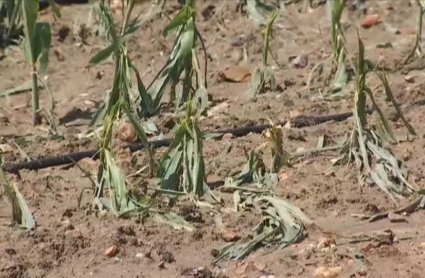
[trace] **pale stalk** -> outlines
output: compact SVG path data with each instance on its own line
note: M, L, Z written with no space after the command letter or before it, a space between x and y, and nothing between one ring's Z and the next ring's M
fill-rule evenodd
M32 94L31 92L32 100L33 120L33 124L34 126L40 124L40 118L39 113L38 115L40 109L39 104L39 100L38 83L38 79L37 74L36 67L34 64L32 67L31 77L32 83Z

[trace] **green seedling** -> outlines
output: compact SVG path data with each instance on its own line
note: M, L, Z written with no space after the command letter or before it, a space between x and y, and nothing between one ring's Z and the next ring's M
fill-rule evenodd
M275 9L272 13L269 20L266 25L263 31L263 41L262 62L262 66L255 69L252 75L252 80L250 86L250 94L254 97L258 95L265 90L266 85L268 84L273 92L277 92L277 87L275 77L273 72L273 68L268 64L268 56L269 52L273 57L273 54L270 49L270 43L272 35L273 25L278 15L278 11Z
M0 154L0 182L2 186L6 196L11 205L12 209L12 222L20 225L23 229L30 230L34 228L36 224L31 212L24 198L20 192L15 184L11 185L7 179L6 175L2 169L3 161L1 153Z
M31 68L32 92L31 97L32 101L33 119L33 125L37 125L41 123L40 107L39 102L39 93L38 80L40 79L40 75L46 75L49 58L49 53L51 41L51 34L50 25L45 22L37 22L38 12L38 1L23 1L21 4L24 31L23 52L26 60ZM60 13L56 10L56 16L60 17ZM39 73L37 70L37 65L39 61Z
M423 0L417 0L418 6L417 26L416 27L416 37L415 44L412 50L406 58L404 59L403 64L406 64L412 59L416 56L419 58L423 57L422 42L422 31L423 19L425 12L425 1Z
M355 162L358 169L358 178L359 182L362 186L367 182L373 183L377 185L395 201L404 195L415 191L415 189L408 181L408 171L404 164L394 156L389 149L384 146L384 143L393 144L398 143L384 114L378 105L371 89L366 85L366 77L375 71L370 67L371 63L364 58L364 45L358 34L358 47L359 49L356 76L356 89L354 97L355 108L354 113L355 120L353 130L341 151L343 155L336 163L338 164L343 161L350 162ZM384 73L380 72L376 72L382 83L387 98L391 101L397 112L403 121L410 135L416 135L415 131L401 113L399 107L394 98L387 80ZM367 97L371 100L374 106L377 124L374 126L368 123L365 111Z
M208 107L208 101L206 76L207 70L207 56L202 37L195 24L195 17L196 13L194 0L187 0L185 5L177 15L170 22L163 32L164 37L168 37L172 34L176 33L177 35L174 41L173 49L166 63L148 87L149 94L152 98L153 108L158 109L166 89L169 85L171 87L170 100L170 104L174 103L175 110L184 108L185 103L190 99L196 100L201 107L200 113ZM199 68L199 61L196 46L197 43L201 43L205 61L203 74ZM181 89L176 89L179 83L181 84ZM195 78L195 84L192 83Z

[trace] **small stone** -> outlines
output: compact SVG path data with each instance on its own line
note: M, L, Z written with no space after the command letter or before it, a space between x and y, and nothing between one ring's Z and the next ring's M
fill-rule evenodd
M334 278L339 276L339 275L342 271L342 267L328 267L330 268L324 267L320 267L315 270L315 277L322 278Z
M379 24L379 15L377 14L372 14L367 16L360 21L360 26L366 29L371 27L372 26L377 24L378 22Z
M99 162L94 160L94 159L86 157L78 161L78 165L82 168L88 171L92 171L96 170L99 164L98 164Z
M166 262L162 261L158 264L158 266L160 269L164 269L165 267L165 263Z
M229 140L235 138L235 136L231 133L227 133L223 135L222 140L227 141L225 140Z
M71 224L69 219L67 219L61 222L61 224L67 228L68 227L73 225Z
M83 239L83 236L80 230L76 229L70 229L72 230L68 230L65 232L65 236L70 238L79 239Z
M351 259L347 261L347 265L352 266L356 263L355 262L353 259Z
M230 57L229 57L231 61L237 63L241 61L242 61L243 57L243 53L241 51L237 50L230 52Z
M325 238L321 238L320 237L319 242L317 246L318 249L322 249L327 247L331 247L329 246L334 242L329 238L323 237Z
M308 56L304 55L305 54L300 54L292 60L292 63L295 68L305 68L308 64Z
M98 103L96 101L92 100L84 100L83 103L86 107L93 109L97 107Z
M332 268L328 268L327 272L323 273L325 274L324 277L329 278L331 278L338 277L341 272L342 272L342 267L330 267Z
M392 223L397 223L406 222L406 219L402 216L398 214L393 213L389 213L388 216L389 221Z
M223 111L227 110L230 106L227 102L223 102L213 107L207 111L207 116L210 117L220 115L218 114L223 113Z
M5 123L10 123L10 122L9 118L4 115L0 113L0 122Z
M415 81L415 77L410 75L406 75L404 78L405 81L410 83L414 83Z
M143 259L145 256L143 253L138 253L134 256L137 258Z
M221 79L226 82L241 83L250 81L251 73L247 68L240 66L232 66L227 68L223 71L220 71L218 74Z
M58 61L61 62L65 61L65 57L63 53L60 50L56 49L55 48L54 53Z
M360 251L363 252L368 252L373 249L379 247L380 242L369 242L365 243L361 245L360 246Z
M8 144L0 144L0 153L5 153L12 152L13 150L12 146Z
M218 233L223 240L227 242L230 242L239 240L241 237L235 233L224 228L218 228Z
M250 264L246 262L242 262L238 264L237 265L237 266L235 270L235 275L236 273L238 277L242 276L247 271Z
M136 131L134 127L131 123L126 122L126 123L121 124L117 133L117 137L121 140L128 143L132 143L133 142L137 139L137 135Z
M292 110L291 110L289 114L290 119L292 119L301 115L302 115L301 111L296 109Z
M229 44L235 47L239 47L244 45L245 42L244 35L238 35L240 36L236 36L231 39L230 38Z
M119 250L117 246L111 246L105 250L105 256L112 257L116 256L119 252Z

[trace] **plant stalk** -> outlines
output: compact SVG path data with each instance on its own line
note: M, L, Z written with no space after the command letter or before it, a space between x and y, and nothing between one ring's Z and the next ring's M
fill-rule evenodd
M32 68L31 76L32 84L32 90L31 95L32 99L33 119L33 126L35 126L41 124L41 118L39 114L40 107L39 104L39 99L38 82L38 78L35 64Z

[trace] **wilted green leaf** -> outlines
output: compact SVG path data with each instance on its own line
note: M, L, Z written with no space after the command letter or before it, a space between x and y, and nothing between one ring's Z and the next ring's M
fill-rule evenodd
M3 162L1 154L0 155L0 182L9 201L12 207L12 221L21 225L25 229L30 230L35 227L35 221L30 210L29 209L27 204L25 200L19 191L16 185L10 185L4 172L2 168Z

